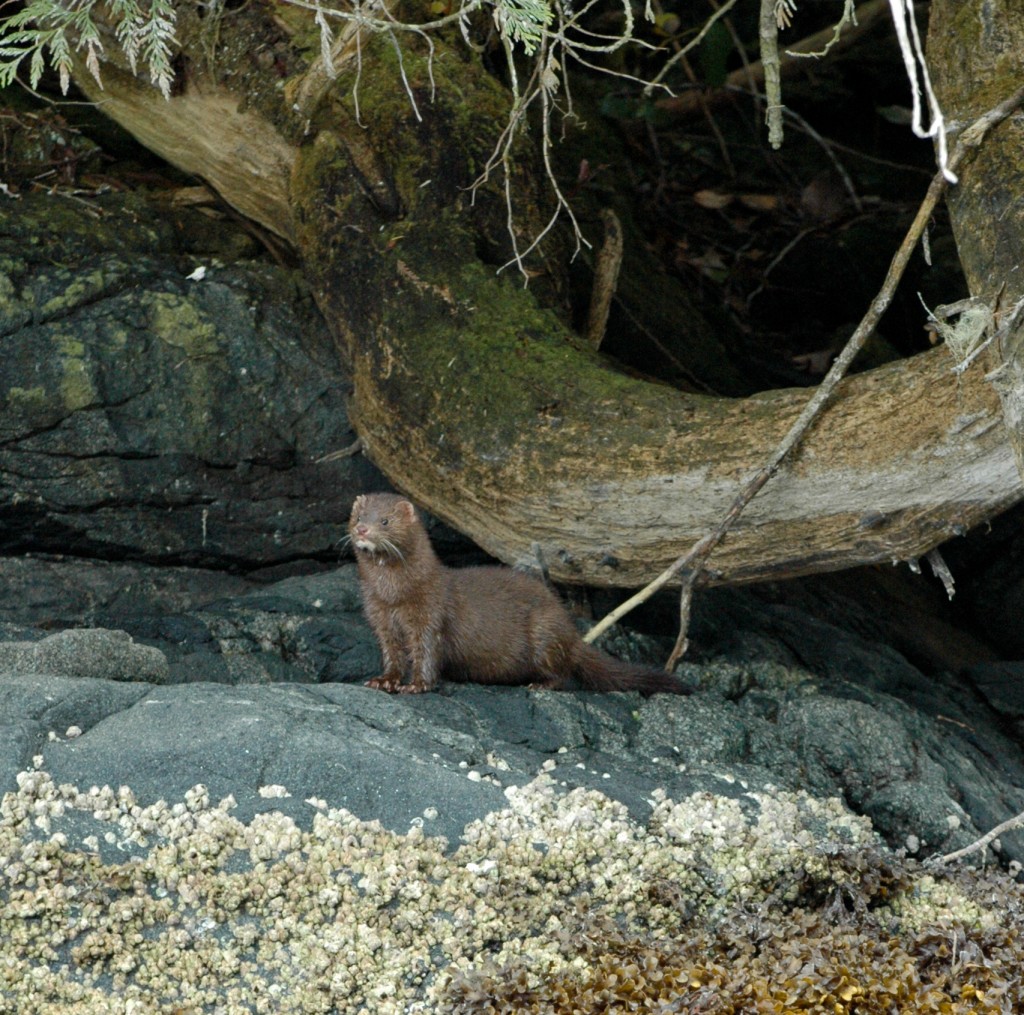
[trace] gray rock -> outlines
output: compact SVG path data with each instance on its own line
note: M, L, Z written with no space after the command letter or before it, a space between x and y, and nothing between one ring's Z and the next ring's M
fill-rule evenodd
M1024 661L1008 661L1004 662L981 663L969 668L965 674L990 704L1002 714L1013 720L1018 730L1024 730L1024 667Z
M156 687L133 683L131 695L96 695L97 682L42 675L5 675L0 679L11 708L29 719L20 736L21 751L5 760L2 782L9 789L18 770L29 768L36 753L57 784L129 786L141 801L180 799L193 785L204 783L214 801L233 794L238 803L237 818L247 822L257 811L280 810L307 828L314 812L306 800L316 797L401 833L420 820L427 834L442 835L456 843L465 825L503 804L505 787L530 782L549 760L551 775L568 787L593 787L624 802L641 820L649 814L651 793L661 784L715 786L731 795L737 790L724 776L708 773L682 778L670 756L656 760L637 748L651 722L657 722L661 711L648 702L638 710L634 695L575 695L463 686L420 697L395 698L355 685L241 687L205 684ZM262 798L261 787L283 785L291 796ZM82 734L67 739L67 728L78 727Z
M0 371L0 553L38 552L254 569L307 556L332 557L350 507L344 492L384 482L362 456L326 458L354 443L344 404L345 382L326 326L295 276L273 266L243 263L226 268L203 257L177 255L174 233L159 214L131 196L109 194L92 199L100 217L70 213L71 203L29 193L7 204L0 242L0 324L4 325L5 351ZM198 265L207 269L204 278L188 278Z
M70 677L85 677L110 680L163 682L168 676L168 663L162 652L150 646L136 645L126 632L97 629L64 630L34 642L0 642L0 671L16 674L57 674Z

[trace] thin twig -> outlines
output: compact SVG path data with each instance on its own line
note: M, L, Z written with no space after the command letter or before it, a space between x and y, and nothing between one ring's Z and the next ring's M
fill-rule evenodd
M858 159L872 164L894 169L907 174L917 174L931 178L932 174L928 169L874 156L838 141L831 137L817 136L828 149L845 153ZM798 131L807 133L814 138L806 128L807 122L792 110L787 110L787 114L792 121ZM755 88L752 93L750 88L741 88L733 86L726 86L730 91L739 93L752 94L756 104L764 99Z
M816 226L800 230L779 252L765 268L761 275L759 284L746 298L746 304L749 309L759 294L766 288L770 275L775 269L804 238L815 233Z
M754 76L754 66L749 59L746 51L746 47L730 18L724 18L723 23L729 33L741 62L741 68L728 76L725 87L748 92L754 97L754 108L757 109L759 89L759 83L763 78ZM700 105L702 110L710 112L710 108L707 98L702 91L697 93L701 98ZM735 84L727 84L738 74L745 78L745 88ZM718 9L716 0L708 0L714 9ZM757 65L760 68L759 61Z
M832 37L820 51L806 51L786 50L787 56L802 58L821 58L827 55L840 39L842 31L847 24L857 25L856 12L853 5L853 0L845 0L844 10L840 20L834 27Z
M933 858L930 862L936 865L944 865L960 859L984 848L996 838L1003 833L1024 825L1024 811L996 826L987 833L969 845L961 849L937 858Z
M352 444L345 448L330 452L322 456L315 460L315 464L323 464L352 457L362 451L364 446L361 438L357 438Z
M833 55L850 47L887 15L889 10L889 0L869 0L856 10L857 25L843 33L836 45ZM711 103L728 100L729 95L725 89L732 87L742 88L749 83L758 88L764 81L764 67L762 61L755 61L731 72L721 87L704 96ZM820 48L832 35L834 29L828 28L787 48L780 58L780 69L783 75L807 68L798 58L800 54ZM694 89L673 97L655 100L656 108L672 115L681 117L692 114L700 108L699 91Z
M881 289L851 337L808 403L770 458L739 493L716 529L702 538L647 586L601 620L585 637L591 642L619 619L644 601L687 568L687 573L682 582L679 636L665 668L671 670L686 651L690 603L693 587L709 556L748 504L778 470L783 461L797 444L826 405L857 354L889 305L913 251L948 183L942 170L935 174L912 224L893 258ZM948 171L956 170L968 153L980 145L989 130L1015 111L1024 101L1024 88L1020 88L1010 97L979 118L963 131L948 162Z
M314 12L321 10L326 17L358 22L358 24L376 30L394 30L420 33L424 31L441 29L457 22L462 18L483 6L485 0L468 0L455 12L430 21L419 23L404 23L388 17L375 18L360 12L353 14L333 8L321 7L316 0L286 0L291 5Z
M797 122L801 130L818 143L832 163L835 170L840 177L856 211L860 214L863 210L863 203L853 183L852 179L842 163L834 153L831 143L821 135L799 114L792 110L785 108L785 115Z
M662 83L670 65L679 59L682 69L691 85L698 86L698 77L685 53L699 42L717 19L723 17L737 0L726 0L726 7L718 7L713 0L714 14L706 23L699 36L685 47L673 39L671 43L675 54L651 83L644 88L644 95L648 97L658 83L667 90L667 86ZM731 177L735 178L737 174L728 146L711 110L704 101L703 89L697 92L704 117L716 139L723 160ZM650 0L658 18L664 16L664 10L659 0ZM653 125L649 120L647 125L651 135L655 133ZM723 24L728 24L727 18Z
M671 58L667 61L658 74L645 89L645 95L649 95L656 85L663 81L674 64L683 58L690 51L700 44L716 22L730 11L738 0L728 0L723 6L717 8L710 18L706 20L699 33L685 45L679 48Z

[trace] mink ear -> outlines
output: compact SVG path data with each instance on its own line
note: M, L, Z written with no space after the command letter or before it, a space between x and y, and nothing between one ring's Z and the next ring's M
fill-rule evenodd
M359 495L354 499L352 507L352 514L363 507L365 499L363 495Z
M410 521L415 520L416 516L414 505L409 500L402 500L397 505L399 512Z

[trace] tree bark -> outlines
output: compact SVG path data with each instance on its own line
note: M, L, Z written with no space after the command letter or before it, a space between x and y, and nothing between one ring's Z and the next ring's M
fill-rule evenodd
M947 200L960 258L973 296L984 299L996 312L996 327L1008 322L1013 308L1024 296L1024 207L1019 199L1024 173L1024 115L1019 111L988 138ZM940 1L931 6L928 51L938 98L955 133L1000 100L1024 84L1021 56L1024 51L1024 8L1010 0ZM1024 467L1024 314L1015 325L1007 328L984 362L1000 398L1006 427L1022 476Z
M183 22L180 35L188 69L180 93L168 101L124 70L105 66L103 93L82 73L79 81L105 111L167 160L210 181L228 201L298 247L321 307L353 372L352 419L371 457L397 486L508 563L542 561L555 580L635 587L657 574L722 516L743 481L770 453L809 396L806 391L772 391L741 400L688 394L624 375L581 345L558 310L566 260L563 246L552 244L530 289L494 268L506 253L504 192L491 182L471 201L468 189L491 151L507 112L508 96L456 40L438 38L431 62L413 37L402 37L404 89L390 41L362 38L358 117L352 99L355 46L342 46L338 80L331 82L258 9L242 8L220 26L216 81L208 73L199 27ZM1019 500L1023 492L997 398L977 367L958 378L944 349L851 378L785 470L766 487L711 559L711 581L747 581L915 557ZM528 239L545 219L535 151L519 146L514 187L520 235ZM258 52L272 49L279 61L261 64ZM992 256L971 246L971 257Z

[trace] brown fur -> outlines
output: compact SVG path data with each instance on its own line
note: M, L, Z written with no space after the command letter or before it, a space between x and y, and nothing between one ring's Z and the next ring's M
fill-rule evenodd
M393 693L417 693L436 689L441 679L512 685L535 683L560 690L574 681L588 690L688 693L684 686L664 672L620 662L584 643L559 599L538 580L503 567L448 568L438 559L411 502L393 494L369 494L355 499L348 529L359 567L365 612L380 645L385 670L367 685Z

